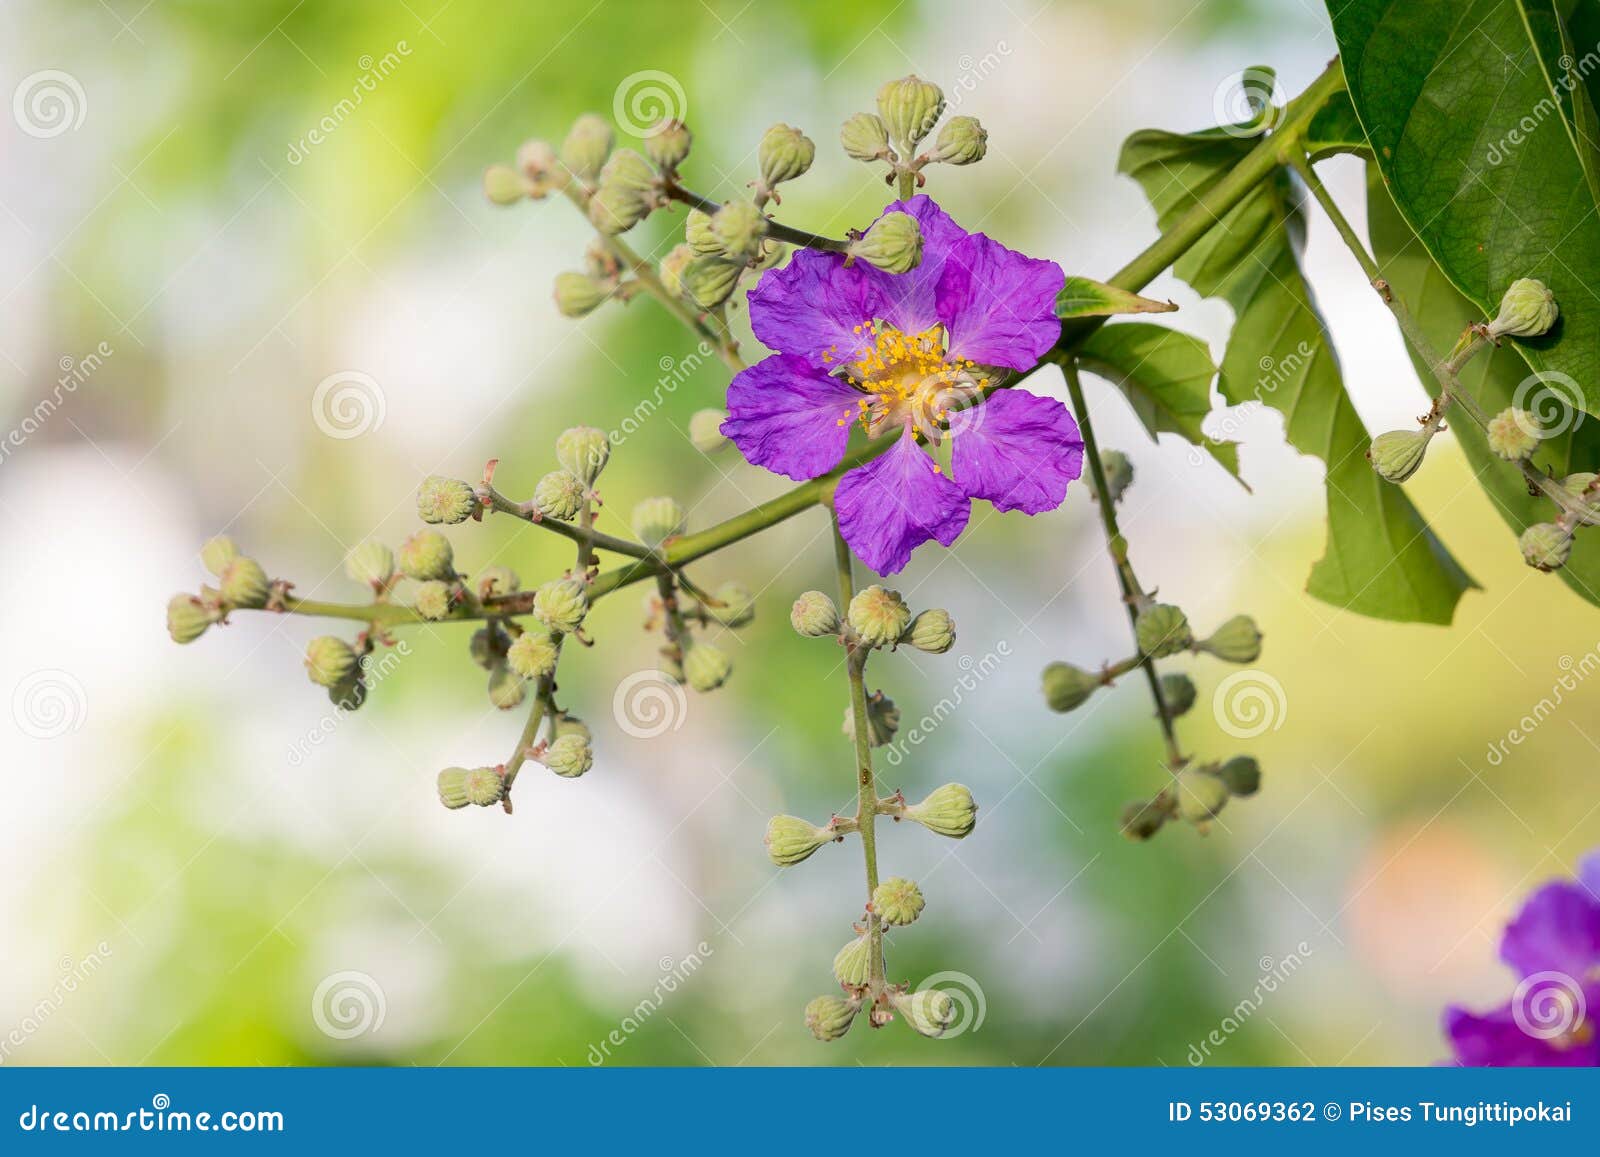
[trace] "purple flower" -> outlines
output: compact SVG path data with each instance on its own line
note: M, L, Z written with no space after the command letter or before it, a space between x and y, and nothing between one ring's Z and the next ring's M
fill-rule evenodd
M1485 1014L1476 1014L1458 1006L1447 1008L1443 1025L1452 1042L1457 1064L1472 1066L1600 1066L1600 1041L1595 1018L1600 1015L1600 850L1596 850L1581 863L1577 880L1551 882L1534 893L1505 931L1499 955L1521 978L1510 1002Z
M928 196L887 206L916 216L923 233L923 261L906 274L889 275L858 261L847 268L841 255L802 249L785 267L767 272L749 298L754 334L776 353L738 374L730 385L724 432L752 463L797 480L812 479L838 466L856 424L874 438L899 430L900 438L889 451L843 475L835 492L835 508L842 533L856 554L880 575L903 569L914 548L931 539L949 547L966 527L973 498L1032 515L1059 506L1082 467L1083 444L1074 418L1062 403L1013 387L985 394L1004 370L1030 371L1060 336L1054 302L1064 283L1064 272L1052 262L1024 257L983 235L964 232ZM949 474L923 449L951 439Z

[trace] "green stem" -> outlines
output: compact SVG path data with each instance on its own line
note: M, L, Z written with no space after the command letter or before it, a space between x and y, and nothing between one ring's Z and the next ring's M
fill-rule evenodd
M868 906L868 934L871 939L869 991L874 998L883 990L885 979L882 946L882 923L877 913L870 910L870 901L878 885L876 830L878 799L872 763L867 696L863 672L871 649L847 640L847 668L850 690L857 774L858 801L857 820L864 856ZM853 564L850 550L841 533L836 515L833 522L836 569L841 608L847 608L854 596Z
M795 228L770 219L767 224L767 237L790 244L825 251L843 253L849 250L849 242ZM686 188L673 179L666 183L663 191L668 198L685 204L712 216L723 207L722 203Z
M487 490L488 504L493 511L510 515L578 543L588 543L591 547L607 550L636 558L647 558L653 556L650 547L555 519L541 517L535 502L516 503L490 486Z

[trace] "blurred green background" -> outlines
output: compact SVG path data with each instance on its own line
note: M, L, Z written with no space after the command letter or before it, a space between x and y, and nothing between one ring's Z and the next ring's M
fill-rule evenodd
M967 4L412 0L10 0L0 50L13 115L0 124L0 398L12 429L56 400L0 462L8 560L0 571L0 683L13 708L2 729L0 1058L4 1063L787 1064L1424 1064L1441 1056L1440 1006L1502 999L1510 983L1493 958L1498 929L1524 892L1598 842L1596 687L1582 680L1530 728L1523 719L1600 645L1600 615L1523 563L1453 446L1433 455L1414 496L1479 581L1448 630L1376 624L1308 600L1301 587L1321 547L1321 467L1285 449L1275 413L1237 415L1249 496L1181 444L1152 444L1105 386L1090 395L1104 441L1130 451L1140 474L1123 514L1141 574L1204 629L1244 609L1266 630L1262 734L1227 735L1212 697L1231 669L1194 662L1201 697L1182 734L1201 756L1259 755L1267 785L1202 838L1184 828L1137 847L1116 835L1118 806L1161 785L1158 737L1136 679L1067 718L1043 709L1037 671L1054 657L1091 665L1127 651L1126 625L1085 490L1036 520L979 509L955 551L925 548L898 582L915 606L948 606L962 631L950 656L888 655L871 672L913 722L953 701L960 709L882 775L911 795L960 779L984 805L975 835L958 845L906 827L882 833L883 869L920 880L929 910L888 949L895 978L958 974L964 1031L931 1043L896 1025L818 1046L799 1022L859 910L860 855L853 841L779 874L760 843L767 816L845 808L853 791L837 654L795 638L784 620L795 593L830 581L825 517L816 510L699 566L702 583L738 578L762 593L756 625L728 639L736 677L648 741L615 725L614 689L655 657L637 587L605 602L590 621L599 645L563 665L563 695L596 730L597 766L575 783L528 769L514 814L445 812L432 794L438 768L503 760L522 720L488 706L461 627L410 631L408 654L360 713L325 726L327 701L302 675L299 652L321 623L248 614L181 651L161 628L165 597L201 583L197 544L224 531L308 597L358 598L340 566L350 544L410 533L415 482L432 471L470 478L497 456L501 489L522 496L553 463L553 434L578 420L614 429L693 352L693 342L647 299L570 323L549 302L553 274L580 265L586 229L565 203L489 207L479 177L531 135L558 139L580 111L611 112L623 78L658 69L680 84L697 141L686 173L706 193L732 195L751 177L759 132L781 119L815 137L819 162L782 205L788 222L834 234L872 219L886 191L835 147L836 126L890 77L918 71L990 129L983 165L934 173L931 189L962 223L1089 276L1106 276L1154 236L1142 196L1113 172L1118 142L1137 127L1197 128L1236 113L1230 77L1268 62L1293 92L1334 53L1320 5L1223 0ZM642 496L674 493L703 527L783 488L731 456L704 458L685 439L690 414L721 401L727 374L707 359L619 446L603 484L610 530ZM1359 408L1377 430L1426 408L1390 323L1320 220L1308 258ZM503 562L534 583L569 564L567 544L501 518L451 533L465 570ZM1155 286L1220 353L1229 315L1168 277ZM331 376L365 390L336 438L315 394ZM1360 166L1328 165L1334 193L1359 209ZM648 222L637 244L661 254L677 217ZM26 101L42 85L63 96L59 121ZM1514 728L1529 733L1504 759L1488 752ZM1061 394L1053 369L1032 386Z

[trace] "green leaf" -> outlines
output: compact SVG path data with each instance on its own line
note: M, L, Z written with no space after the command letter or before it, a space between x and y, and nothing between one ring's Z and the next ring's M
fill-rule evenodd
M1211 411L1210 384L1217 371L1205 342L1187 333L1154 324L1133 322L1103 327L1090 336L1078 353L1083 368L1119 386L1153 439L1161 432L1175 433L1204 448L1235 478L1239 478L1236 444L1212 439L1202 431L1202 421Z
M1056 315L1063 320L1079 318L1141 313L1171 312L1178 309L1176 303L1156 301L1117 287L1082 277L1068 277L1056 303Z
M1416 240L1372 169L1368 181L1368 226L1374 254L1397 299L1405 304L1435 350L1449 349L1467 325L1479 319L1476 307L1453 288ZM1548 500L1530 496L1521 472L1489 451L1482 429L1464 417L1449 426L1491 502L1516 535L1533 523L1550 521L1556 512ZM1469 362L1459 376L1464 387L1491 414L1512 405L1514 398L1525 405L1539 405L1533 393L1539 386L1518 354L1507 346L1481 353ZM1569 406L1564 413L1568 430L1542 442L1534 462L1559 477L1600 464L1600 422ZM1556 573L1583 598L1600 606L1600 535L1588 530L1577 534L1568 563ZM1424 386L1436 397L1439 387L1425 361L1412 350L1411 357ZM1539 408L1540 418L1562 417Z
M1600 64L1600 54L1575 59L1552 0L1330 0L1329 8L1354 106L1390 192L1403 217L1450 282L1473 304L1480 320L1494 315L1506 287L1520 277L1536 277L1550 286L1562 313L1553 333L1515 345L1533 369L1563 373L1576 383L1588 411L1600 413L1600 298L1588 282L1600 266L1600 165L1594 149L1595 110L1583 80ZM1560 10L1588 14L1592 5L1564 0Z
M1313 161L1340 154L1371 155L1371 149L1347 92L1339 91L1314 114L1304 133L1303 140L1307 153Z
M1449 623L1462 591L1475 584L1438 541L1402 489L1379 480L1364 456L1371 438L1345 392L1335 353L1298 262L1305 228L1297 188L1288 170L1280 170L1228 213L1175 267L1175 272L1204 295L1225 297L1237 316L1221 368L1219 390L1228 401L1244 407L1267 405L1283 413L1287 439L1296 449L1319 458L1326 464L1328 535L1325 554L1313 567L1307 586L1309 594L1337 606L1381 619ZM1136 133L1125 145L1119 167L1142 185L1164 227L1225 175L1253 143L1230 128L1183 135L1152 131Z

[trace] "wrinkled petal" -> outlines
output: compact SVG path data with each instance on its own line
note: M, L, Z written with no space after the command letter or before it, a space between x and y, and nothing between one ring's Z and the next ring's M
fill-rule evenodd
M949 330L949 352L952 358L966 358L981 365L1000 366L1022 371L1031 370L1059 338L1061 326L1055 312L1056 300L1065 283L1064 271L1053 261L1030 258L1013 251L982 234L973 234L957 245L946 258L936 292L936 314Z
M1457 1064L1481 1068L1485 1066L1504 1067L1518 1066L1549 1067L1593 1066L1600 1062L1600 1045L1594 1040L1582 1042L1566 1038L1543 1039L1526 1031L1518 1022L1511 1005L1507 1005L1486 1014L1476 1014L1458 1006L1447 1008L1444 1019L1445 1032L1453 1044Z
M952 464L955 481L969 497L988 500L1000 511L1021 510L1031 515L1056 508L1063 502L1068 484L1082 474L1084 446L1077 424L1065 404L1016 388L999 390L976 406L952 415L949 423L952 440Z
M907 201L899 201L886 206L884 213L900 211L909 213L918 220L923 236L922 260L917 267L904 274L894 275L866 267L867 275L881 294L881 316L891 325L905 333L916 334L931 327L940 320L936 300L937 288L949 254L969 236L927 195L918 195Z
M1600 963L1600 906L1581 885L1563 881L1546 884L1530 897L1516 918L1507 926L1501 945L1501 958L1523 977L1542 972L1557 972L1582 982Z
M865 324L882 314L878 283L871 274L876 272L861 263L846 269L842 255L800 248L783 267L765 272L749 295L750 322L755 335L766 346L778 352L804 356L816 366L836 366L862 347ZM831 352L827 362L822 354Z
M798 481L821 475L836 466L844 453L861 393L798 355L775 354L740 372L730 384L727 399L728 418L720 425L721 432L735 443L749 462Z
M890 451L842 476L835 495L835 508L843 537L857 556L876 573L886 576L904 569L914 548L931 539L950 547L967 525L971 506L959 487L937 470L933 462L908 433Z

